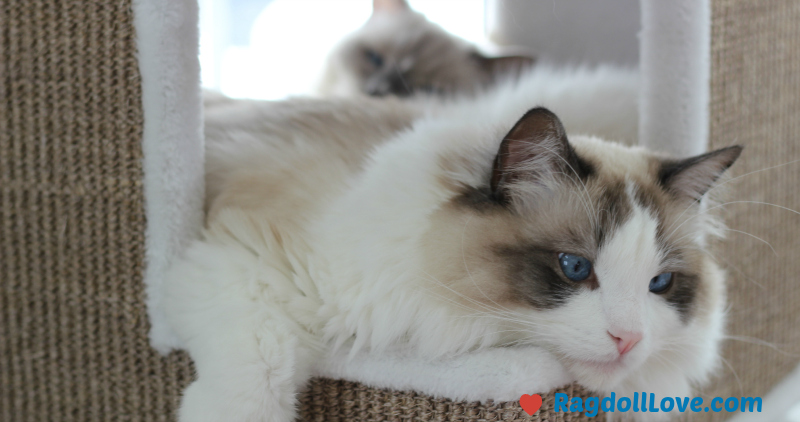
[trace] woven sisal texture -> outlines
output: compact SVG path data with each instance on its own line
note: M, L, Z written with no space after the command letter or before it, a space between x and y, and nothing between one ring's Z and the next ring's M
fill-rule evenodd
M142 282L144 212L143 208L140 87L129 0L102 1L0 0L0 421L170 421L178 389L187 383L191 375L186 357L159 358L148 346Z
M443 399L434 399L411 392L396 392L372 388L356 383L323 379L313 379L307 391L300 397L301 405L301 419L306 422L344 422L355 421L364 422L447 421L462 422L495 421L578 422L594 420L604 420L604 414L600 414L591 419L582 413L553 412L554 393L563 393L573 398L590 394L577 386L568 386L554 391L543 397L543 404L539 411L532 416L524 412L517 403L508 402L493 404L459 402Z
M734 176L743 176L730 183L729 201L750 201L765 202L800 211L800 162L769 170L765 169L800 159L800 2L793 0L752 1L748 0L713 0L711 104L710 108L712 149L738 143L745 146L742 158L732 169ZM800 359L800 215L774 206L750 203L734 203L724 207L731 232L719 255L729 274L729 333L733 338L728 340L724 348L725 362L721 368L719 378L704 390L705 396L763 396L779 381L796 367ZM701 413L691 420L723 420L726 413Z

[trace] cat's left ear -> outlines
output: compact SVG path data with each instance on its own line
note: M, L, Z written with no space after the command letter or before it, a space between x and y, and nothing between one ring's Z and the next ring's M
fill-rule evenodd
M532 57L521 55L513 55L493 57L487 57L480 53L474 52L473 57L478 63L480 68L490 77L494 78L505 75L515 75L535 65L536 59Z
M373 0L373 13L378 12L395 12L406 11L411 10L409 4L404 0Z
M532 182L539 186L547 187L549 183L562 177L573 178L585 178L591 171L589 165L580 159L568 141L564 127L558 117L547 108L538 107L528 111L513 127L503 139L494 161L490 183L492 195L497 201L505 203L509 201L512 188L515 182L523 181Z
M701 155L681 160L674 160L662 161L659 173L659 181L665 189L679 196L699 200L713 185L719 178L738 158L744 148L738 145L720 149Z

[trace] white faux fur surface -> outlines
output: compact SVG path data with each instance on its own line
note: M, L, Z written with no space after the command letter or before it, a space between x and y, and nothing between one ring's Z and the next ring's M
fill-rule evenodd
M678 156L690 156L704 152L707 147L709 119L708 115L710 66L710 5L708 0L641 0L642 28L640 35L640 58L641 80L640 103L640 144L652 150L658 150Z
M152 346L162 353L179 346L177 338L165 321L161 289L164 273L172 261L199 232L203 221L202 206L204 187L202 121L198 52L198 8L195 0L134 0L133 7L137 39L139 65L142 81L142 100L144 115L143 141L147 227L146 232L146 262L145 279L148 311L151 325L150 339Z

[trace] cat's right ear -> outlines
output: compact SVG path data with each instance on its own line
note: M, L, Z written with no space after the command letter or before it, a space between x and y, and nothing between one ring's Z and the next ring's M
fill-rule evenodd
M558 117L547 108L539 107L530 110L518 121L503 139L494 161L490 184L492 196L498 202L509 203L511 187L518 182L531 182L544 187L561 176L584 179L591 171L590 166L579 158L568 141L564 127Z
M404 0L373 0L373 13L380 12L398 12L411 10L409 4Z
M659 181L664 188L677 196L699 201L722 175L739 157L743 149L741 146L735 145L681 160L669 160L662 162L659 174Z

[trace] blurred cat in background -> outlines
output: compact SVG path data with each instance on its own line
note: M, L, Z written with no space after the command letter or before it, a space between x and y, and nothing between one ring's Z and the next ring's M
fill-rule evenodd
M447 96L464 93L472 93L493 83L499 78L510 77L531 66L535 62L531 57L519 56L487 57L471 44L447 32L410 8L405 0L373 0L373 14L365 25L341 42L331 53L317 88L317 93L324 96L342 96L365 95L380 97L389 95L405 97L421 93Z

